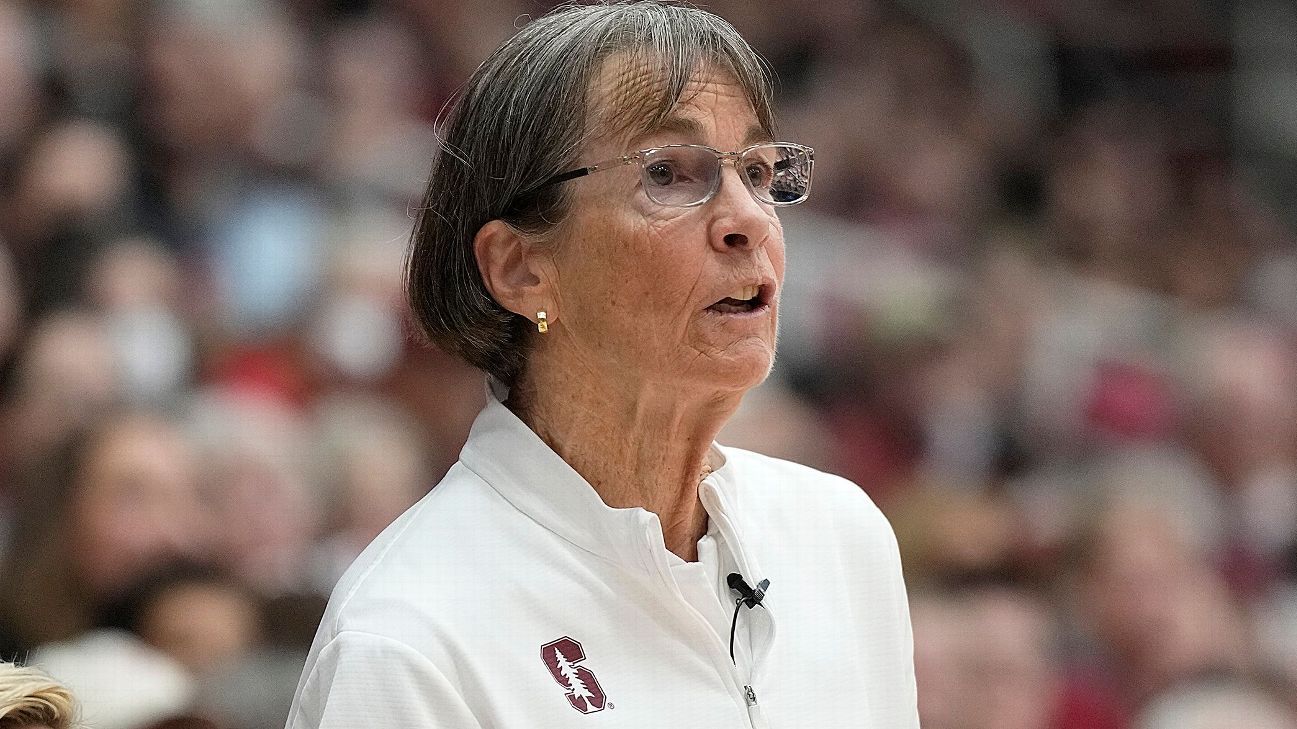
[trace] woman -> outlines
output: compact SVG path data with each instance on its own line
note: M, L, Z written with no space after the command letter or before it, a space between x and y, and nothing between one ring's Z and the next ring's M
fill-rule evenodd
M621 727L917 727L909 619L894 536L880 513L854 484L797 465L715 445L712 440L747 390L764 380L773 362L784 247L776 207L800 202L809 191L812 152L775 140L767 82L758 59L730 25L703 11L650 2L563 8L526 26L478 69L452 111L413 238L407 282L413 309L429 338L489 373L490 396L457 463L434 490L377 538L338 584L310 654L288 726L543 727L614 725Z

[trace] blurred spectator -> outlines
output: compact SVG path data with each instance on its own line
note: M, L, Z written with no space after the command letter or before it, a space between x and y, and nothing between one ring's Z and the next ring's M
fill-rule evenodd
M195 677L202 680L231 667L249 656L258 642L260 629L259 604L249 590L215 570L195 564L175 563L145 576L102 613L101 623L129 630L145 642L185 667Z
M11 193L0 199L0 234L10 243L28 308L37 314L76 303L77 290L91 255L101 246L106 232L121 228L130 217L132 152L118 130L88 119L69 119L42 129L18 158Z
M85 426L121 400L121 385L117 373L110 340L99 319L89 312L72 310L50 314L34 324L15 363L8 401L0 412L0 451L14 468L29 466L35 461L44 458L76 429Z
M1186 531L1174 507L1154 499L1116 497L1099 509L1085 530L1072 605L1093 656L1084 676L1101 676L1118 704L1124 706L1131 716L1151 698L1184 682L1215 676L1247 676L1255 669L1256 659L1249 647L1244 617L1193 536Z
M391 216L384 208L369 208L354 213L337 225L330 253L325 259L324 286L308 323L313 357L328 380L349 384L370 385L381 382L392 374L407 351L404 327L401 272L404 255L405 219Z
M1048 607L1042 600L1023 588L985 584L951 592L918 592L912 600L916 647L916 670L919 687L921 724L927 729L958 727L966 729L1054 729L1063 727L1063 666L1059 657L1059 636Z
M235 153L234 159L218 160L223 164L298 164L312 153L310 145L318 123L315 107L300 95L305 50L299 27L291 23L284 8L277 5L242 1L218 4L171 2L157 4L143 20L143 78L147 85L144 113L152 141L169 146L190 169L175 172L197 172L195 165L213 162L212 155L223 157Z
M1091 107L1080 114L1058 145L1059 157L1050 170L1048 185L1049 216L1060 256L1079 273L1129 285L1147 283L1149 272L1143 269L1170 221L1174 190L1166 149L1166 131L1157 109L1123 100Z
M88 120L69 120L49 129L36 139L18 173L17 196L11 201L14 244L19 251L26 252L42 245L69 219L102 220L116 212L126 201L128 174L129 152L119 134L110 128Z
M1297 549L1297 427L1297 357L1291 340L1268 328L1239 317L1222 315L1201 322L1191 348L1195 355L1187 376L1194 413L1189 434L1222 485L1228 510L1222 522L1229 535L1226 556L1232 585L1243 593L1260 593L1281 574L1285 557Z
M419 114L423 93L437 82L410 27L389 15L341 22L328 39L326 76L332 104L328 143L321 160L321 176L356 198L386 200L401 203L418 198L434 142L432 126Z
M94 257L83 285L85 296L104 315L104 327L110 340L125 399L143 404L163 404L174 399L187 383L192 365L193 346L190 334L181 317L181 296L184 285L178 263L170 253L152 241L135 238L126 238L110 243Z
M431 480L422 433L412 419L390 403L357 396L336 396L320 404L316 413L317 428L313 478L326 495L327 536L320 540L314 558L317 562L314 588L321 594L327 594L345 569L382 530L427 491Z
M890 512L906 571L907 583L918 586L958 584L971 578L1002 577L1012 576L1019 567L1025 542L1020 517L1010 502L994 496L940 486L920 485L909 489L890 503Z
M143 79L146 86L141 120L157 161L154 169L161 198L152 201L168 230L186 235L202 246L214 278L220 316L237 334L263 334L284 329L298 314L316 281L323 209L313 186L288 173L300 170L319 154L308 142L320 138L320 106L303 90L303 46L299 31L276 5L244 2L214 4L162 3L146 18Z
M308 559L321 522L321 494L308 480L308 433L302 416L263 393L213 389L194 400L189 419L189 430L198 448L207 508L218 527L213 534L215 563L267 597L309 587Z
M94 625L98 610L118 597L139 578L176 557L200 557L207 548L208 521L201 502L191 447L177 427L155 415L130 413L110 416L71 441L42 468L34 469L17 508L16 524L1 583L8 598L0 606L1 643L7 656L27 650L49 641L70 639Z

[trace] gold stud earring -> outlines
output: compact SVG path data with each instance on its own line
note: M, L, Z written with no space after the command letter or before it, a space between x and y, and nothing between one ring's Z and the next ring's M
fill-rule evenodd
M537 312L537 328L539 333L543 334L548 331L548 323L546 313L543 309Z

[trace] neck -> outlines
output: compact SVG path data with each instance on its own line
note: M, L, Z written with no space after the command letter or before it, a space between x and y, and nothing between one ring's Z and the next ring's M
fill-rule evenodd
M595 489L605 503L614 508L643 507L659 516L667 549L689 562L697 559L697 541L707 530L707 516L698 498L698 485L708 472L708 452L719 430L739 404L741 393L694 397L682 393L681 388L664 385L613 383L602 379L573 376L534 364L511 392L507 406Z

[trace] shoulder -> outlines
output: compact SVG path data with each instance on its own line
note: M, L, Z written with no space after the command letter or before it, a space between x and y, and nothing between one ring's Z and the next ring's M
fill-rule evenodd
M759 501L783 505L794 503L802 508L839 510L844 509L853 517L882 516L874 503L860 486L845 478L797 463L737 448L722 447L722 451L733 466L734 477L744 499L754 497Z
M453 675L448 675L424 655L404 642L384 635L344 630L317 644L307 661L289 712L287 727L291 729L339 729L360 726L423 727L475 727L479 724L464 700L463 692Z
M848 479L804 465L736 448L722 447L722 451L734 468L732 473L742 511L745 515L780 523L795 529L829 530L850 538L896 543L890 523L863 489Z
M445 620L453 620L463 606L480 597L472 593L482 585L479 564L497 559L494 553L508 547L508 542L491 538L487 524L507 524L520 516L475 474L457 463L434 489L391 524L357 558L334 587L318 636L323 639L349 631L361 635L385 636L419 647L430 644Z

